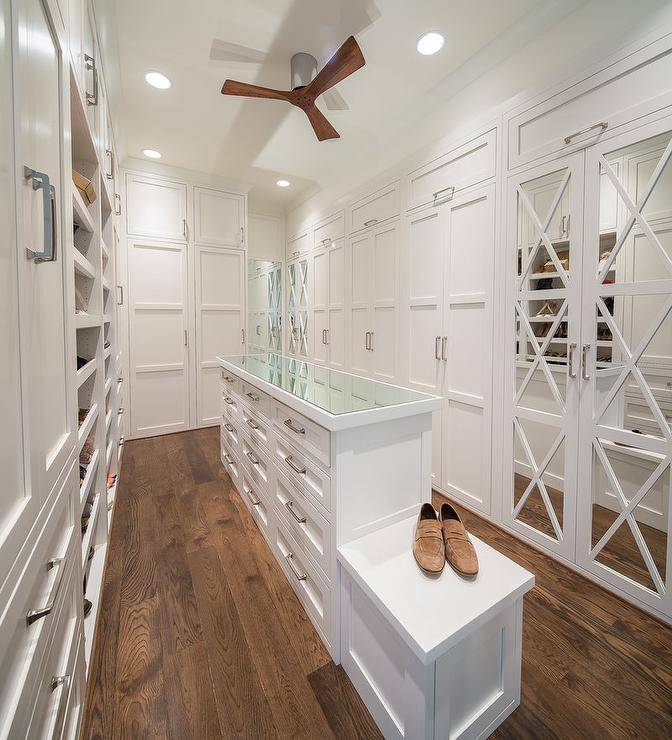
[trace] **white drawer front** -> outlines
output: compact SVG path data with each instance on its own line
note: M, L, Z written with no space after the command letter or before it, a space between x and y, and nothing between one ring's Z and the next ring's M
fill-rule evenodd
M350 208L350 214L349 233L353 233L380 223L399 214L400 210L400 192L399 181L395 181L389 185L356 201Z
M334 626L334 595L328 583L324 580L286 529L282 521L277 519L275 529L275 553L287 577L302 603L308 615L328 647L333 646Z
M249 405L256 413L260 413L270 419L271 409L271 397L267 394L245 381L242 381L241 396L245 403Z
M279 402L274 400L272 410L273 421L278 429L294 444L302 451L306 452L324 466L329 467L331 459L331 439L330 432L309 419Z
M270 453L271 449L271 424L260 416L249 409L243 404L241 407L241 419L243 427L248 435L255 441L259 443Z
M484 181L495 176L497 156L496 128L486 133L410 172L407 176L407 189L409 200L407 208L411 209L431 204L436 205L451 199L456 192Z
M247 472L243 472L243 488L241 495L244 502L252 514L255 521L260 530L272 547L272 535L271 530L272 520L272 508L269 498L261 494L261 489L252 482Z
M340 211L339 213L325 220L316 226L313 232L314 242L314 247L325 247L329 246L334 242L343 237L345 233L345 216L344 211Z
M604 133L602 123L607 125L606 133L634 119L658 110L672 102L672 94L666 81L672 79L672 49L652 58L646 59L654 53L647 48L580 82L510 119L508 123L509 153L509 167L514 168L537 158L561 151L571 151L594 142L597 136Z
M32 691L39 671L39 666L46 652L62 606L67 600L68 575L76 564L79 568L79 558L71 509L72 502L76 500L79 481L77 464L73 464L55 501L26 566L20 574L13 591L9 593L10 581L6 582L2 600L7 599L0 622L0 730L0 737L4 737L6 728L10 726L19 706ZM25 731L27 716L20 730ZM10 572L10 580L15 576Z
M242 490L241 465L235 453L225 440L223 440L221 453L222 455L222 462L234 485L240 492Z
M222 380L221 387L224 395L233 393L240 394L241 390L241 380L231 373L226 370L222 370L221 376Z
M221 405L223 417L231 420L234 424L238 424L240 419L240 403L236 395L222 393L222 401Z
M261 485L266 491L270 491L273 477L273 472L270 457L260 444L251 439L246 435L242 435L241 442L241 448L242 452L241 457L246 468L250 471L250 475L257 485Z
M311 250L312 246L311 232L307 230L306 231L289 238L287 242L286 251L286 256L288 260L301 254L309 252Z
M221 437L229 443L237 451L240 446L240 434L236 426L229 421L224 419L220 426Z
M287 475L289 479L297 483L328 511L330 511L331 505L330 476L319 468L304 455L287 443L280 435L275 435L274 458L277 469Z
M284 519L291 533L299 544L312 558L322 571L326 580L331 580L330 573L331 547L331 525L327 520L308 499L304 492L279 471L275 480L275 503L279 513Z

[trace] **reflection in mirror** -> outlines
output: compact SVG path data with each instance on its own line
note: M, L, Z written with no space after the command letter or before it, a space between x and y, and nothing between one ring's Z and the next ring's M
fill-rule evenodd
M595 418L601 429L593 442L592 483L591 557L614 572L655 593L663 593L666 570L670 491L669 447L672 412L672 297L662 281L672 280L672 174L670 134L666 133L604 155L600 167L600 233L597 274L598 297L594 315L595 367L594 400ZM660 281L652 290L652 281Z
M282 263L268 260L248 259L248 266L247 303L248 301L247 320L248 354L260 354L264 352L282 353Z

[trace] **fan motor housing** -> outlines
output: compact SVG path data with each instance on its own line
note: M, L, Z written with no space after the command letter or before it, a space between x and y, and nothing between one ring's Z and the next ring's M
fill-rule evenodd
M291 90L307 86L313 80L317 73L317 62L316 58L309 54L304 52L300 52L293 55L290 62L291 78Z

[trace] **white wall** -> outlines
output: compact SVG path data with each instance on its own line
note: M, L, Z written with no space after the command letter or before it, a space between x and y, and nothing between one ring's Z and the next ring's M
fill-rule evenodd
M378 148L364 157L362 166L335 177L330 185L288 211L286 228L288 236L299 230L300 226L324 215L325 209L336 205L349 192L397 165L404 159L440 139L459 137L461 131L473 128L497 114L503 109L565 79L658 28L672 25L672 3L668 0L592 0L586 3L567 0L563 2L550 2L547 17L535 19L535 27L522 25L506 34L484 49L436 87L426 100L420 122L415 120L417 109L412 112L413 119L404 131L391 140L381 139ZM531 35L533 40L523 43Z

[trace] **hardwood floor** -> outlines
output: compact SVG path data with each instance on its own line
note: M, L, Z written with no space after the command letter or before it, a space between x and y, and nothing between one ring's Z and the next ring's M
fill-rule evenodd
M109 546L101 609L88 684L82 738L166 737L175 740L234 737L374 738L380 735L342 669L334 665L220 464L217 428L127 442ZM667 738L672 736L672 630L467 511L461 511L468 529L536 574L536 587L525 597L522 704L494 734L495 738Z

